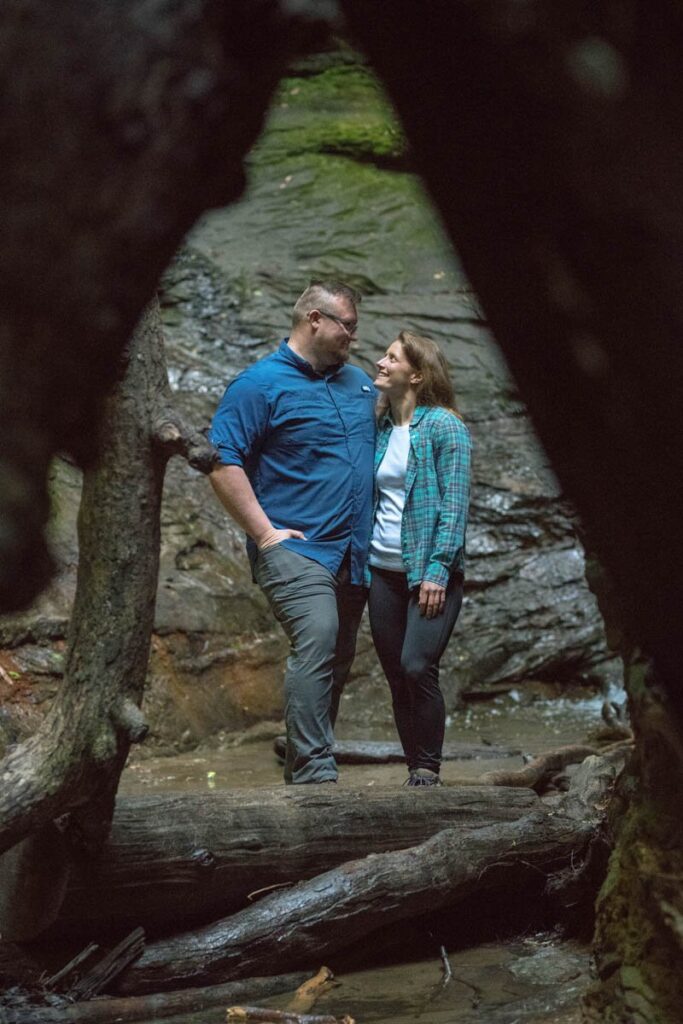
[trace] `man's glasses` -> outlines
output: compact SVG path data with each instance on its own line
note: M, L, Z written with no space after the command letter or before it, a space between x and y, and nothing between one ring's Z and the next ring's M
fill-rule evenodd
M338 323L349 335L354 334L359 323L355 320L347 320L323 310L319 309L318 312L323 316Z

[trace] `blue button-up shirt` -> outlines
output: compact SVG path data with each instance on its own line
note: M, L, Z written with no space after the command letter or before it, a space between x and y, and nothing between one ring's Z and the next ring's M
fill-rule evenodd
M210 436L223 464L243 466L260 504L275 529L300 529L308 539L286 539L283 546L317 561L336 574L346 552L350 547L352 583L361 584L369 543L372 515L373 463L375 432L375 390L369 378L360 368L346 364L321 374L290 348L285 339L277 351L247 368L228 387L213 420ZM246 543L252 559L256 547L250 537Z

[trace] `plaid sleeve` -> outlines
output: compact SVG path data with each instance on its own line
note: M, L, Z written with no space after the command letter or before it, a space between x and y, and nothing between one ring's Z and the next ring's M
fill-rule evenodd
M440 495L440 509L435 532L433 548L423 578L445 587L457 558L464 544L469 505L471 466L471 442L468 429L460 419L453 415L449 415L438 422L434 440L435 466Z

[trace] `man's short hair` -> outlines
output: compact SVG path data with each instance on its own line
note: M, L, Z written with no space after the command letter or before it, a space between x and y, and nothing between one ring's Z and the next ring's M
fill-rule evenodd
M318 308L331 298L340 298L347 299L356 307L361 303L361 293L350 286L335 280L326 280L324 281L312 281L295 303L292 313L292 326L295 327L305 319L310 311Z

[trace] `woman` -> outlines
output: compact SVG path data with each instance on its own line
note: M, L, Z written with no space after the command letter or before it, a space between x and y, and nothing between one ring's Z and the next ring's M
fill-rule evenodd
M391 690L395 720L409 771L408 786L438 785L445 724L445 705L439 686L439 662L453 630L462 603L465 537L469 498L471 445L468 430L455 410L455 400L445 358L432 340L402 331L377 364L378 373L374 384L380 394L377 450L375 457L375 513L368 568L370 625L376 649Z

